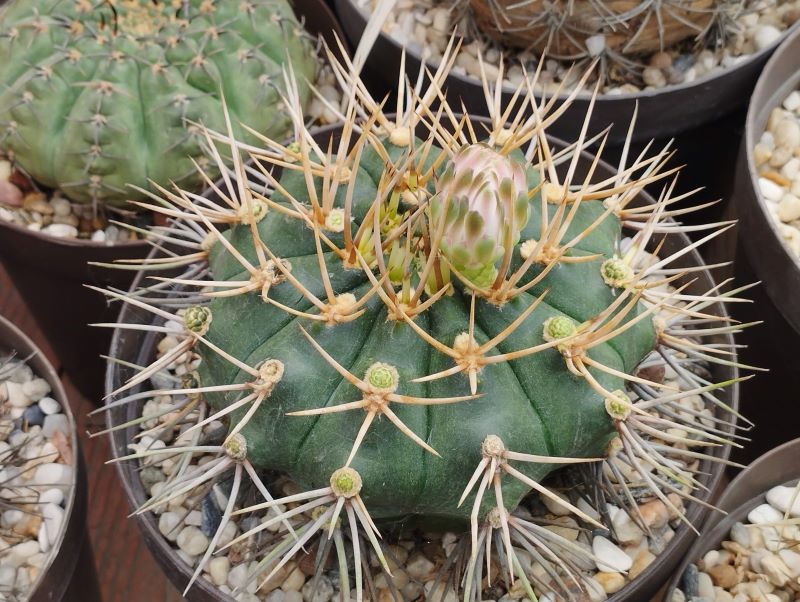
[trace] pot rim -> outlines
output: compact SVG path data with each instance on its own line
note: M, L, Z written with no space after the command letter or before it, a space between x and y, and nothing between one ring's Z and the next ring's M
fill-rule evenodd
M170 543L161 534L157 527L157 521L151 512L144 515L137 514L136 518L151 550L160 558L167 558L182 574L179 578L187 583L194 569L177 556ZM612 602L619 599L619 594L636 595L639 590L659 569L658 562L653 562L617 593L609 598ZM141 482L138 489L128 477L128 471L122 462L115 462L130 508L137 508L144 500L140 499ZM704 461L709 469L705 475L701 469L699 479L708 478L703 484L708 488L708 498L716 491L725 471L724 463ZM660 556L681 546L688 547L690 538L694 536L694 532L688 524L681 522L668 546ZM686 514L692 524L700 528L711 510L699 503L691 503ZM233 600L228 595L221 592L204 579L198 579L193 586L212 596L201 600ZM740 388L737 380L726 388L730 397L728 404L734 411L730 416L730 421L735 424L737 420ZM107 395L115 389L115 372L118 367L114 361L108 361L105 386ZM729 444L714 449L708 452L723 461L728 459L732 449ZM116 458L120 457L114 437L124 436L126 431L109 431L112 455ZM115 328L109 356L113 358L120 343L120 330ZM337 131L341 128L341 124L331 124L315 130L315 134L321 135ZM696 248L688 254L694 265L706 265ZM730 372L726 379L738 379L739 371L736 366L719 368ZM725 303L719 301L711 307L718 307L720 317L729 316ZM599 167L615 172L615 168L601 158L597 163ZM639 197L649 203L655 202L649 193L644 190L639 193ZM108 428L114 427L110 410L106 415L106 424ZM487 117L472 115L473 122L489 122ZM580 151L584 160L593 160L594 155L586 151ZM707 267L703 272L712 284L715 278ZM671 235L688 242L688 237L683 232ZM123 316L128 309L128 304L123 304L119 321L124 321ZM553 142L566 145L562 140L552 136L547 136ZM134 282L134 289L142 279L144 274L140 273ZM733 343L733 338L729 333L722 337L729 343ZM144 335L137 331L134 336L141 339ZM730 427L728 432L733 432L735 427ZM460 117L461 113L456 113L456 118ZM192 600L192 590L188 594ZM665 582L659 581L659 587Z
M718 69L692 81L668 85L661 88L650 90L641 90L635 93L605 94L598 94L595 104L612 103L617 100L624 101L635 101L648 100L655 97L690 90L711 84L715 80L725 76L749 64L754 63L773 52L792 34L800 31L800 20L781 32L781 36L769 46L754 53L747 55L746 59L736 63L734 66ZM381 30L380 36L393 45L398 52L404 51L424 65L431 67L436 66L427 59L423 59L421 55L413 49L399 43L390 35ZM482 84L479 79L452 72L447 75L466 85L480 88ZM335 0L349 3L365 21L369 21L369 16L361 5L353 0ZM576 100L589 100L592 93L585 89L577 96ZM503 85L502 92L513 94L515 90L514 86ZM554 96L560 100L567 99L569 92ZM545 96L553 98L550 94Z
M52 390L50 395L58 401L70 427L69 441L73 452L73 460L71 466L73 473L73 482L65 499L63 523L56 542L52 543L48 555L47 564L41 568L36 580L32 585L28 598L36 601L39 588L45 580L48 572L53 566L63 547L74 514L79 511L77 500L82 477L82 465L76 424L64 386L54 368L42 351L30 338L4 316L0 314L0 351L15 351L18 359L30 356L26 363L30 366L37 377L47 380ZM66 559L73 568L77 561L80 547L76 547L74 557ZM63 588L66 589L68 583L63 583ZM52 592L43 592L49 596Z
M759 177L754 156L754 148L763 133L763 128L759 127L762 116L766 115L767 119L772 110L780 106L785 98L779 98L773 93L769 100L760 107L756 107L753 99L761 100L766 97L766 90L770 73L777 65L788 57L793 58L789 50L791 46L800 40L800 27L796 27L782 42L780 46L770 58L766 64L757 82L749 103L745 125L745 130L742 143L749 176L749 181L757 201L758 208L766 220L773 235L779 242L789 264L800 270L800 257L796 257L778 230L778 225L773 217L768 211L765 200L758 184ZM800 84L800 58L794 58L797 65L797 72L794 77L793 88L797 89Z

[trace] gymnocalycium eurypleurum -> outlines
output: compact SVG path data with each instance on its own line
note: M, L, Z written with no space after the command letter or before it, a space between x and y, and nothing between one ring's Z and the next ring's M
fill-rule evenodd
M237 142L228 115L226 131L205 133L233 161L209 200L166 187L153 196L173 220L170 230L154 232L155 241L180 240L190 251L146 260L140 270L176 269L184 272L130 293L105 292L155 315L154 331L180 332L178 342L113 392L113 406L169 394L184 425L178 442L161 449L139 449L130 458L216 456L200 468L186 460L140 511L158 508L197 486L226 480L230 488L221 526L194 570L200 576L233 514L273 513L225 545L233 545L273 527L279 532L257 551L258 580L270 578L314 537L336 547L342 591L363 596L362 560L372 554L389 571L379 534L394 529L463 530L462 560L448 566L465 600L480 600L489 556L496 559L507 582L521 581L529 598L550 590L568 598L583 586L583 569L596 562L591 549L537 523L523 504L532 492L563 505L588 527L603 528L602 502L610 496L633 516L642 494L662 501L676 517L685 518L682 501L700 486L688 465L709 456L698 448L727 443L734 415L702 423L675 404L691 395L721 412L728 411L716 390L733 382L714 383L707 366L736 363L718 337L737 328L716 316L713 306L733 293L686 291L687 273L703 269L674 263L724 228L720 225L668 256L647 251L683 228L669 218L680 214L667 150L637 157L610 176L579 152L588 143L585 134L572 146L553 146L545 131L570 102L536 101L529 81L507 106L501 103L495 82L484 82L490 120L472 120L442 103L441 87L453 58L415 86L401 78L396 115L387 115L349 68L332 61L346 99L335 136L307 131L297 97L287 98L297 137L285 145L264 135L258 147ZM190 352L200 363L181 388L140 393L135 388ZM566 464L581 477L568 496L555 494L544 481ZM545 568L546 580L523 572L514 551L524 547ZM274 500L268 483L278 473L292 480L301 492ZM262 502L238 508L244 478L253 480ZM641 189L662 182L664 191L656 204L636 204ZM223 421L227 435L210 444L203 428ZM679 372L680 387L663 384L664 365ZM160 426L147 432L158 439Z

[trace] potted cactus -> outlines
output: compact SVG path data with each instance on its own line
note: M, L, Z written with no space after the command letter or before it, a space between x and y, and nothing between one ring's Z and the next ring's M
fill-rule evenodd
M666 579L703 519L735 435L738 364L721 301L738 299L713 284L694 249L719 231L713 224L699 242L689 244L680 225L670 220L674 171L664 169L666 150L620 165L617 171L581 152L586 134L569 145L547 138L547 128L563 112L524 93L507 106L496 96L488 120L459 115L440 96L447 69L401 87L395 116L386 114L347 67L334 66L348 102L334 131L311 133L303 126L296 97L292 103L297 136L289 145L263 136L261 149L237 141L232 127L208 134L234 159L234 172L216 184L208 204L199 205L179 188L153 194L176 219L173 232L187 241L183 274L107 296L125 302L112 346L107 382L109 430L120 473L150 545L191 600L296 598L387 599L542 599L648 599ZM658 180L665 186L658 203L643 197L642 187Z
M297 74L303 106L307 108L318 64L312 41L285 0L194 0L187 2L136 0L94 1L18 0L5 5L0 16L0 131L0 150L13 165L2 163L0 189L0 256L77 385L87 396L99 398L102 387L96 377L101 364L71 352L76 340L97 351L107 349L108 338L100 331L85 333L85 323L112 314L81 286L86 283L127 289L131 277L123 272L111 272L96 264L146 256L143 226L153 219L146 205L131 205L146 198L138 189L174 181L197 193L205 184L195 165L206 162L198 123L218 126L223 96L230 107L238 136L253 141L253 134L240 128L240 121L278 138L287 134L291 125L281 109L284 65L290 64ZM299 14L310 13L312 21L328 33L335 28L325 5L318 1L297 2Z
M0 491L2 511L2 561L0 565L0 590L5 599L35 602L81 600L101 602L86 522L87 487L85 470L78 442L76 425L63 387L55 371L33 342L4 317L0 316L0 471L3 475Z

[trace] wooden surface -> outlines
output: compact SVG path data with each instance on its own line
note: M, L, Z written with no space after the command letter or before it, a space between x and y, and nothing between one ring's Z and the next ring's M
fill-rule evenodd
M148 551L133 520L128 518L129 509L114 466L104 464L110 457L109 445L106 436L88 438L87 430L97 430L96 425L100 423L99 417L91 420L86 416L93 408L89 401L79 395L67 378L63 380L78 425L82 448L87 467L89 484L88 527L104 602L174 602L182 599L166 578ZM58 370L59 363L0 263L0 313L13 322L39 345ZM78 346L75 353L81 353Z

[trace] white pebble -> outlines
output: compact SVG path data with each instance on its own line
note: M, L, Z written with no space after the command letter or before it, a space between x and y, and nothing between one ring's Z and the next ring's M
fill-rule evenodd
M51 386L45 379L37 378L23 384L22 387L25 394L31 401L35 401L37 402L51 391Z
M97 230L92 233L91 238L92 242L105 242L106 238L106 233L102 230Z
M230 560L225 556L218 556L210 559L208 566L208 572L210 573L213 583L218 586L225 584L227 581L230 568Z
M67 486L72 484L73 480L73 471L71 466L65 464L51 463L47 463L37 466L32 481L34 484L52 486Z
M756 28L753 38L755 45L758 50L762 50L770 46L781 37L781 32L776 27L769 25L761 25Z
M771 506L781 513L785 513L788 511L791 516L796 517L800 517L800 493L796 487L777 486L771 489L767 492L766 498Z
M12 546L8 552L4 557L4 564L7 564L15 568L25 564L28 558L40 551L38 542L33 540L29 540Z
M778 123L776 128L773 132L775 137L775 143L777 148L781 148L793 150L800 145L800 124L792 117L783 119Z
M50 415L58 413L61 411L61 407L60 403L51 397L45 396L40 399L38 403L39 407L45 415Z
M597 536L592 542L592 549L595 556L602 562L598 562L598 569L604 572L624 572L631 568L633 561L625 552L605 537Z
M782 513L771 506L767 504L761 504L749 512L747 519L753 524L767 524L776 522L783 519Z
M189 555L196 556L203 553L207 548L209 544L209 540L200 530L193 526L187 526L178 534L177 541L179 548Z
M39 528L37 540L38 540L39 548L42 553L48 552L50 548L50 541L47 532L46 526L43 522Z
M6 381L7 398L7 402L12 406L19 408L26 408L31 404L31 400L24 392L23 385L10 381Z
M70 432L70 427L68 419L65 414L53 414L45 417L42 429L42 434L49 439L53 437L56 432L61 432L62 434L66 434Z
M790 222L800 218L800 199L790 193L783 196L778 207L778 217L784 222Z
M606 48L606 40L605 36L601 34L597 34L589 37L585 40L587 50L590 56L595 57L599 56Z
M58 542L57 541L63 525L65 512L62 508L54 504L48 504L43 507L42 512L43 517L46 528L48 540L52 543Z
M42 229L42 232L49 234L55 237L64 238L76 238L78 235L78 230L73 226L66 224L61 224L53 223Z
M158 527L161 534L170 541L175 542L181 530L177 528L181 523L181 517L177 512L167 511L162 513L159 519Z
M784 194L784 189L776 183L764 177L760 177L758 181L760 190L765 199L774 202L780 201Z
M783 107L788 111L792 111L797 112L800 108L800 91L796 90L789 94L783 103Z
M64 217L68 216L72 213L71 206L70 202L66 199L60 197L56 197L51 199L50 204L53 209L54 215Z
M59 489L53 488L47 490L40 494L39 499L39 504L52 504L61 505L64 500L64 493Z

